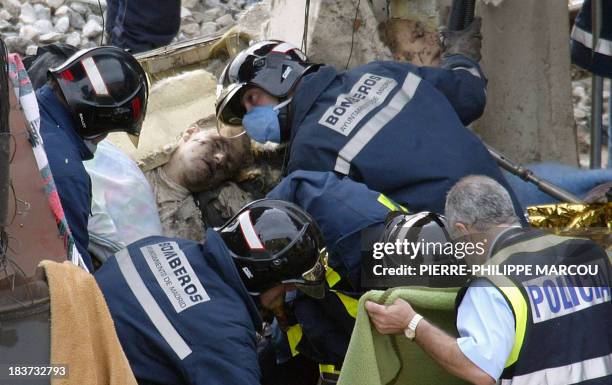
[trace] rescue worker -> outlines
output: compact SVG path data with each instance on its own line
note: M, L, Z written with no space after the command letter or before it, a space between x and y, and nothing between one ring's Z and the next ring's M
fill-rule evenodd
M388 307L369 302L365 305L374 326L382 334L405 334L408 340L415 342L450 373L474 384L518 384L560 385L579 384L599 385L611 384L612 368L609 363L612 356L612 309L610 289L611 267L605 251L588 239L556 236L532 229L521 228L514 212L509 194L500 184L485 176L469 176L457 183L448 194L445 213L453 239L475 243L484 242L484 253L465 258L468 265L500 266L526 266L552 267L564 265L600 266L594 275L574 276L537 273L535 267L533 272L479 275L460 291L457 298L457 328L460 338L451 337L418 315L406 301L398 300Z
M134 53L143 52L169 44L176 36L180 27L180 20L181 0L150 0L144 1L108 0L105 31L108 35L109 43L120 48L127 49Z
M486 80L479 66L481 39L479 18L467 30L447 33L441 68L418 67L406 62L374 62L341 73L330 66L314 64L295 46L281 41L265 41L257 43L239 53L225 69L219 80L216 111L219 122L229 125L242 125L250 137L259 142L289 142L287 170L333 171L363 183L372 190L381 192L414 212L424 211L443 212L445 193L463 176L476 173L488 175L507 185L497 165L479 139L465 127L482 115L486 98Z
M592 0L585 0L579 13L576 18L571 34L571 55L573 63L599 76L612 78L612 3L608 1L601 1L600 27L599 36L595 47L593 47L592 14Z
M177 238L149 237L134 243L104 264L95 276L107 302L116 327L119 339L139 383L154 384L261 384L256 345L256 333L262 325L258 308L273 310L278 318L283 319L284 291L296 289L316 297L323 296L326 255L319 229L310 216L294 204L276 200L259 200L248 205L217 231L208 229L205 244Z
M81 161L92 159L97 144L111 131L125 131L133 138L138 138L147 106L148 88L145 72L133 56L119 48L103 46L77 52L60 66L50 69L48 83L36 91L41 120L40 129L45 150L65 215L79 252L89 270L93 272L93 266L87 250L89 239L87 228L91 205L91 181Z
M282 180L280 184L268 194L268 198L288 200L297 204L315 218L320 227L327 246L329 261L326 277L328 291L323 299L315 299L300 295L291 302L296 321L286 331L289 349L278 358L283 361L301 354L319 363L319 371L324 384L336 383L346 353L356 317L358 300L367 287L390 286L390 282L380 282L370 275L362 276L362 271L371 271L370 266L373 244L381 239L391 242L408 238L407 232L398 229L421 228L410 236L421 234L424 228L438 229L440 233L445 233L442 221L433 213L423 213L406 216L407 210L384 195L369 189L362 183L356 182L347 177L340 177L333 172L295 171ZM433 239L434 234L423 234L428 239Z

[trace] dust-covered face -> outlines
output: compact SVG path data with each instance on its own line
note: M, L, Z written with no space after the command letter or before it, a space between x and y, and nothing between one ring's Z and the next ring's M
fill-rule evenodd
M196 192L214 188L234 174L243 162L248 149L247 144L240 138L223 138L214 130L206 130L185 134L172 156L171 161L179 162L183 176L183 182L190 191Z

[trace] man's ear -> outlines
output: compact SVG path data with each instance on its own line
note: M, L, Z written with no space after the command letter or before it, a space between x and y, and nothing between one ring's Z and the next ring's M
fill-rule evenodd
M466 236L470 234L470 232L465 224L458 222L454 224L454 226L457 232L458 233L463 234L461 235Z

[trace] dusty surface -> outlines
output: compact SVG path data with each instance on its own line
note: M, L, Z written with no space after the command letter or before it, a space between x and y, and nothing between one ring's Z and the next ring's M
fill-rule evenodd
M574 71L576 80L572 82L573 113L577 131L578 146L580 166L585 167L589 167L590 151L590 134L591 88L591 79L585 71ZM608 155L607 142L608 144L607 128L610 123L609 101L610 97L610 80L604 80L603 105L603 115L602 124L604 133L602 139L603 146L602 151L602 166L606 167L608 159Z
M399 19L391 19L381 27L384 41L388 44L393 54L394 60L407 61L417 65L435 66L439 65L441 51L438 42L438 33L436 29L429 27L422 22L418 21Z
M368 1L359 1L359 9L356 8L357 1L343 0L314 0L310 3L307 53L312 62L325 63L344 70L348 63L349 68L364 64L374 60L392 60L391 52L381 39L378 30L378 25ZM305 0L269 0L265 2L269 7L270 20L261 20L261 37L279 39L288 41L299 47L302 45L304 25Z
M6 41L9 51L24 54L35 54L37 45L61 42L84 48L88 48L99 45L102 41L103 29L108 20L106 13L106 1L101 1L99 6L96 1L76 0L0 0L0 36ZM219 33L231 27L243 11L259 0L183 0L181 10L181 26L174 41L181 41L197 37Z
M488 79L486 110L475 126L477 131L487 143L517 162L526 163L548 161L558 162L570 165L577 165L576 138L572 113L569 40L568 4L553 0L530 0L518 2L507 1L498 7L478 3L477 11L483 17L482 29L483 41L481 65Z

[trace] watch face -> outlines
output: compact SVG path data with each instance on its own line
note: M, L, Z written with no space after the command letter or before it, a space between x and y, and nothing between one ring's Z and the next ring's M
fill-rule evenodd
M415 331L410 329L411 328L406 328L404 332L405 336L409 339L412 340L414 339L416 334Z

